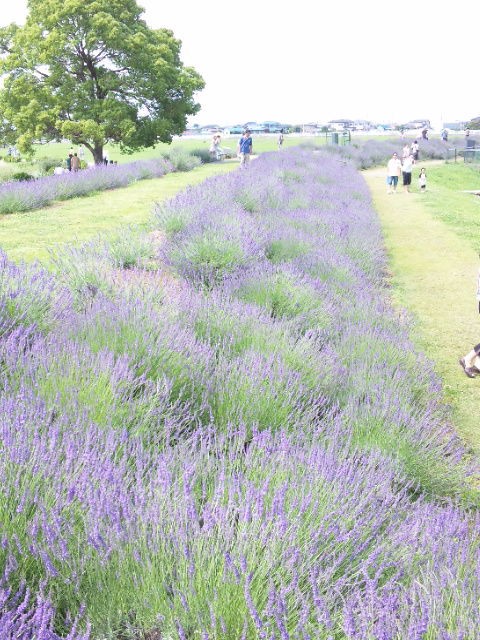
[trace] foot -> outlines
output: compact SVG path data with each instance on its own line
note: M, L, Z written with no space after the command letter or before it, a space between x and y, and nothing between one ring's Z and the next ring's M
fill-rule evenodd
M476 368L472 367L468 367L467 368L466 363L464 358L461 358L459 361L460 366L463 368L465 374L470 378L475 378L475 376Z

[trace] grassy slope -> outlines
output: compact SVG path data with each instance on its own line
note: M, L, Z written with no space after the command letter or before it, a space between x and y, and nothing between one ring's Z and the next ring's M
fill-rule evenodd
M44 260L48 258L48 248L58 243L82 241L125 225L147 225L154 203L172 197L179 191L192 184L196 184L215 174L229 171L237 167L236 161L202 165L193 171L170 174L157 179L139 181L125 188L102 192L86 198L77 198L42 209L29 212L0 216L0 245L12 260Z
M471 380L464 376L458 364L458 358L480 340L480 325L475 297L478 260L476 249L480 241L478 222L475 218L480 213L478 197L458 193L457 189L464 180L470 181L473 176L465 177L464 170L450 165L428 166L429 192L420 194L415 183L413 194L400 192L392 196L386 193L384 168L377 168L364 172L372 193L374 202L382 222L387 250L390 258L394 300L411 311L416 320L413 337L419 347L430 356L443 380L445 400L453 406L453 419L458 432L477 449L480 449L480 426L477 415L480 393L479 381ZM463 229L468 219L468 241Z

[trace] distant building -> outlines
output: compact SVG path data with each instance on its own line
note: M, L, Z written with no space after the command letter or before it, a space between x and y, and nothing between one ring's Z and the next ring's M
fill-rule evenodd
M354 126L355 130L360 131L368 131L374 128L374 126L371 121L361 120L355 120L354 122Z
M220 127L219 125L215 124L209 124L211 125L206 125L202 127L201 126L200 133L206 135L208 134L221 133L222 133L224 129L224 127Z
M353 130L355 127L353 120L343 119L339 119L337 120L332 120L328 122L328 125L331 130L340 132L346 130Z
M307 123L303 124L301 130L303 133L314 134L318 134L322 132L322 125L321 125L317 123L314 123L310 122L312 123Z

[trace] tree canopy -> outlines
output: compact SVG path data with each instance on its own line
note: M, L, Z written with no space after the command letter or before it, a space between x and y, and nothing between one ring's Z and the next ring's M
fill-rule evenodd
M127 151L171 141L173 135L181 133L185 128L188 116L198 112L200 107L193 95L204 87L203 79L193 68L184 66L180 59L181 42L168 29L150 29L141 17L143 11L134 0L28 0L29 13L24 26L11 25L0 29L0 71L4 76L4 84L0 92L0 130L15 138L21 151L30 151L34 141L43 138L49 140L66 138L89 149L97 162L101 162L104 146L109 140L118 143Z
M480 117L475 117L469 122L468 122L466 126L467 128L476 130L480 129Z

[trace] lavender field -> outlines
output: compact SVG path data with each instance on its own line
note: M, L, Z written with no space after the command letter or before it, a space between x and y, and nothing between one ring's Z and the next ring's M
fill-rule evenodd
M2 451L0 466L0 638L20 640L295 640L476 640L480 626L480 533L478 464L453 431L431 363L409 341L409 317L390 306L382 234L364 181L353 163L328 150L299 149L263 155L249 167L190 188L154 212L157 239L155 260L146 267L141 252L151 239L131 239L139 259L121 260L125 247L88 246L56 256L56 274L0 259L0 444Z

